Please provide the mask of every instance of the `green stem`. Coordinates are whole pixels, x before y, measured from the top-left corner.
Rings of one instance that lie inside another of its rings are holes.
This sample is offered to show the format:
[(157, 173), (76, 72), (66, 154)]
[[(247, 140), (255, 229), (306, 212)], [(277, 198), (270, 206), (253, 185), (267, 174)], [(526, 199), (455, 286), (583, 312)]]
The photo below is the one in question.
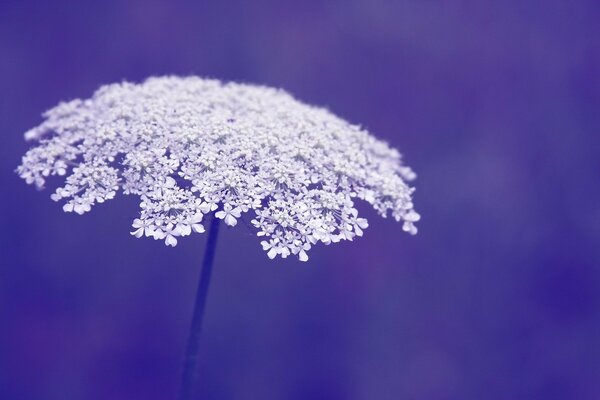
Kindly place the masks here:
[(200, 335), (212, 269), (216, 246), (220, 219), (213, 217), (209, 230), (206, 248), (205, 250), (200, 279), (196, 295), (195, 303), (185, 357), (179, 400), (188, 400), (192, 398), (195, 380), (199, 349)]

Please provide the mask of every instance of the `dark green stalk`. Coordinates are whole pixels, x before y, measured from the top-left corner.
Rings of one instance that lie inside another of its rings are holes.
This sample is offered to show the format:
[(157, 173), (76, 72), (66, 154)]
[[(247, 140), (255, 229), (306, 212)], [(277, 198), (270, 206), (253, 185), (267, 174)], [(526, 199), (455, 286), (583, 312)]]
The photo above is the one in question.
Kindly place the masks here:
[(213, 217), (209, 230), (208, 235), (207, 243), (204, 255), (200, 279), (197, 291), (187, 347), (185, 356), (181, 387), (179, 400), (188, 400), (192, 398), (196, 374), (196, 368), (198, 359), (200, 336), (207, 296), (212, 270), (213, 263), (217, 240), (220, 219)]

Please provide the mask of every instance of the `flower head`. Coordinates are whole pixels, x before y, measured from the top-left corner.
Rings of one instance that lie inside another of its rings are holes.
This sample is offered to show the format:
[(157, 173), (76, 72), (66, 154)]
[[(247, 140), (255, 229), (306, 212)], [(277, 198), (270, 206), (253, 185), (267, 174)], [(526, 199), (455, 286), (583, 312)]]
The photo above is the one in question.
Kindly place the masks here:
[(355, 200), (359, 199), (371, 204), (381, 216), (390, 215), (403, 223), (403, 229), (413, 235), (417, 230), (414, 224), (421, 217), (413, 210), (412, 195), (414, 189), (406, 184), (416, 176), (411, 169), (403, 165), (399, 153), (364, 130), (341, 119), (326, 110), (301, 103), (282, 90), (246, 84), (229, 83), (192, 77), (153, 77), (140, 84), (122, 83), (103, 86), (89, 99), (65, 102), (46, 112), (42, 123), (25, 134), (26, 139), (38, 141), (38, 145), (26, 153), (17, 171), (26, 182), (42, 188), (48, 176), (66, 176), (65, 183), (50, 196), (54, 201), (65, 201), (64, 211), (82, 214), (91, 210), (94, 205), (113, 198), (118, 191), (140, 197), (140, 215), (134, 219), (132, 235), (164, 240), (167, 245), (176, 246), (178, 237), (204, 232), (202, 216), (211, 213), (232, 227), (248, 213), (268, 257), (296, 255), (303, 261), (308, 260), (307, 251), (318, 242), (328, 244), (361, 236), (368, 225), (366, 219), (358, 217)]

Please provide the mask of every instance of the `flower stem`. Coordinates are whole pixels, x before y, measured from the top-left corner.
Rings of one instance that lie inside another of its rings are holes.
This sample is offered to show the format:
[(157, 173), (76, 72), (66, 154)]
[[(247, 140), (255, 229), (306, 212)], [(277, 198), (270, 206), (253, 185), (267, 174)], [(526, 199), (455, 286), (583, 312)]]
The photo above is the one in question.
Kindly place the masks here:
[(213, 217), (209, 230), (208, 235), (207, 243), (204, 255), (200, 279), (197, 291), (188, 342), (185, 356), (181, 387), (179, 400), (188, 400), (192, 398), (193, 391), (196, 374), (196, 369), (198, 357), (200, 336), (206, 301), (211, 275), (218, 234), (220, 219)]

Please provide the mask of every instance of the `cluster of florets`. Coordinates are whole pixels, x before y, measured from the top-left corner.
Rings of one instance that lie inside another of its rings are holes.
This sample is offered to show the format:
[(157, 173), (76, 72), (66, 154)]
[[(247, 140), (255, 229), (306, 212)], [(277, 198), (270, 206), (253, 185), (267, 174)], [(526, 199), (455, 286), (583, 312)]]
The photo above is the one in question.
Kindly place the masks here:
[(52, 200), (65, 202), (63, 209), (67, 212), (86, 213), (94, 205), (113, 198), (118, 191), (139, 196), (141, 213), (133, 222), (133, 236), (164, 240), (167, 245), (175, 246), (179, 237), (204, 232), (203, 217), (210, 213), (234, 227), (241, 218), (246, 218), (264, 240), (260, 243), (270, 258), (294, 254), (304, 261), (311, 246), (319, 242), (328, 244), (361, 236), (368, 222), (359, 216), (354, 203), (356, 198), (368, 202), (384, 217), (389, 214), (398, 221), (403, 221), (403, 230), (414, 234), (419, 216), (413, 209), (411, 197), (414, 190), (405, 183), (415, 178), (414, 173), (401, 163), (400, 154), (362, 129), (335, 116), (326, 110), (301, 103), (282, 90), (245, 84), (229, 83), (192, 77), (161, 77), (148, 79), (142, 84), (122, 83), (103, 86), (89, 99), (62, 103), (44, 114), (45, 122), (26, 133), (26, 139), (39, 141), (39, 145), (27, 151), (17, 171), (28, 183), (43, 187), (48, 176), (66, 176), (65, 184), (52, 193)]

